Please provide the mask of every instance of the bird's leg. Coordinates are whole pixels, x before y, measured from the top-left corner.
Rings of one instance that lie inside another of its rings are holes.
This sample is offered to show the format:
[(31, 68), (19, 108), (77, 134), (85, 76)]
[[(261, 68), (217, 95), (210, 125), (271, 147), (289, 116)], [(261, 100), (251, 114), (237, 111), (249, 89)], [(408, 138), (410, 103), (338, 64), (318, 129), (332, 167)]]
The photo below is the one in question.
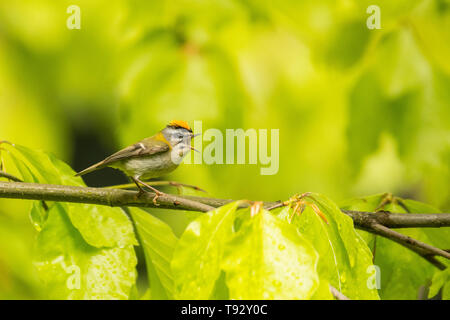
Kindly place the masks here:
[(139, 192), (138, 196), (144, 192), (146, 192), (140, 185), (140, 184), (148, 188), (154, 192), (155, 194), (155, 198), (154, 196), (153, 201), (154, 205), (158, 206), (157, 201), (156, 203), (157, 198), (162, 195), (165, 194), (155, 188), (142, 181), (138, 178), (132, 177), (132, 179), (135, 183), (137, 186), (139, 190)]
[(140, 197), (145, 191), (145, 189), (144, 191), (138, 182), (134, 177), (130, 177), (136, 185), (139, 191), (138, 192), (137, 198), (138, 197)]

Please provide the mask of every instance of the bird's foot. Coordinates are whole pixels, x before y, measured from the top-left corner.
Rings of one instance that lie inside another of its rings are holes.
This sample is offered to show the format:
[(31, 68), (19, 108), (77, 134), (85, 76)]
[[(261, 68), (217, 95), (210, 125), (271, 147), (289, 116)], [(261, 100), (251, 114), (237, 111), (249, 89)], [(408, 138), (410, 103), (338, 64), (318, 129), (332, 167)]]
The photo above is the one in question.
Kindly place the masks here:
[(134, 180), (140, 191), (138, 192), (147, 192), (138, 184), (140, 184), (153, 191), (155, 194), (152, 201), (155, 206), (159, 206), (159, 203), (158, 205), (157, 200), (160, 196), (165, 195), (164, 193), (151, 186), (144, 182), (138, 179), (134, 178), (133, 180)]
[[(154, 194), (155, 192), (155, 195), (152, 200), (152, 201), (155, 206), (159, 206), (158, 202), (157, 204), (157, 199), (161, 196), (165, 195), (164, 193), (159, 191), (155, 189)], [(141, 188), (139, 190), (138, 188), (138, 192), (136, 195), (136, 199), (140, 198), (141, 197), (145, 194), (148, 194), (152, 192), (145, 190)]]
[(159, 203), (158, 205), (157, 200), (160, 196), (165, 195), (163, 192), (157, 191), (156, 190), (155, 195), (152, 201), (154, 202), (152, 203), (156, 206), (159, 206)]

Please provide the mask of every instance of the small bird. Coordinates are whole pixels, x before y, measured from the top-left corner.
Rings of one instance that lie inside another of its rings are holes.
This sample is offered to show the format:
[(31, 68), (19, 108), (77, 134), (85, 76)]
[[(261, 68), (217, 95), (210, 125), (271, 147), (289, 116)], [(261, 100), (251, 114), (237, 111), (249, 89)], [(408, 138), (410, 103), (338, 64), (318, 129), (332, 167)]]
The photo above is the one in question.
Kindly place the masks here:
[(153, 136), (144, 139), (113, 154), (101, 161), (77, 173), (76, 176), (80, 176), (105, 167), (112, 167), (120, 170), (130, 177), (137, 186), (141, 195), (145, 190), (140, 186), (142, 185), (154, 191), (156, 194), (152, 201), (156, 204), (156, 199), (163, 193), (142, 181), (142, 179), (156, 178), (171, 172), (176, 169), (186, 155), (192, 150), (197, 151), (191, 144), (191, 139), (195, 137), (187, 122), (179, 120), (173, 120), (163, 129)]

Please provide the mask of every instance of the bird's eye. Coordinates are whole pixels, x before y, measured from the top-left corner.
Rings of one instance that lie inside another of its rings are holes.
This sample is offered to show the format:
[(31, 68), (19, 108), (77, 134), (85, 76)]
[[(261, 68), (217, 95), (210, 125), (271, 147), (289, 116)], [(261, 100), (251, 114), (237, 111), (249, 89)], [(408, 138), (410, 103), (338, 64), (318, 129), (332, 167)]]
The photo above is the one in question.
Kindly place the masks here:
[(178, 135), (178, 139), (181, 139), (179, 140), (183, 139), (183, 135)]

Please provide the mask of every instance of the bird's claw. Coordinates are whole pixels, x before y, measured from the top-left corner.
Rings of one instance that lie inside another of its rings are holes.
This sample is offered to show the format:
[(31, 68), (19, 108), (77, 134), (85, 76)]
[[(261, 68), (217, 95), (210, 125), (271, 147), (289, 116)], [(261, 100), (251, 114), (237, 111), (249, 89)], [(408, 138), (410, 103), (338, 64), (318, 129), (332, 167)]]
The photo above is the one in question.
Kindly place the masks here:
[(158, 202), (157, 204), (157, 199), (162, 195), (164, 194), (161, 192), (155, 192), (155, 197), (154, 195), (152, 202), (153, 200), (153, 204), (156, 206), (159, 206)]
[[(155, 206), (159, 206), (158, 202), (157, 204), (157, 199), (161, 196), (165, 194), (163, 193), (158, 191), (153, 193), (155, 193), (155, 195), (152, 200), (152, 201)], [(151, 193), (150, 192), (140, 188), (138, 191), (137, 195), (136, 193), (136, 198), (139, 198), (145, 194)]]

